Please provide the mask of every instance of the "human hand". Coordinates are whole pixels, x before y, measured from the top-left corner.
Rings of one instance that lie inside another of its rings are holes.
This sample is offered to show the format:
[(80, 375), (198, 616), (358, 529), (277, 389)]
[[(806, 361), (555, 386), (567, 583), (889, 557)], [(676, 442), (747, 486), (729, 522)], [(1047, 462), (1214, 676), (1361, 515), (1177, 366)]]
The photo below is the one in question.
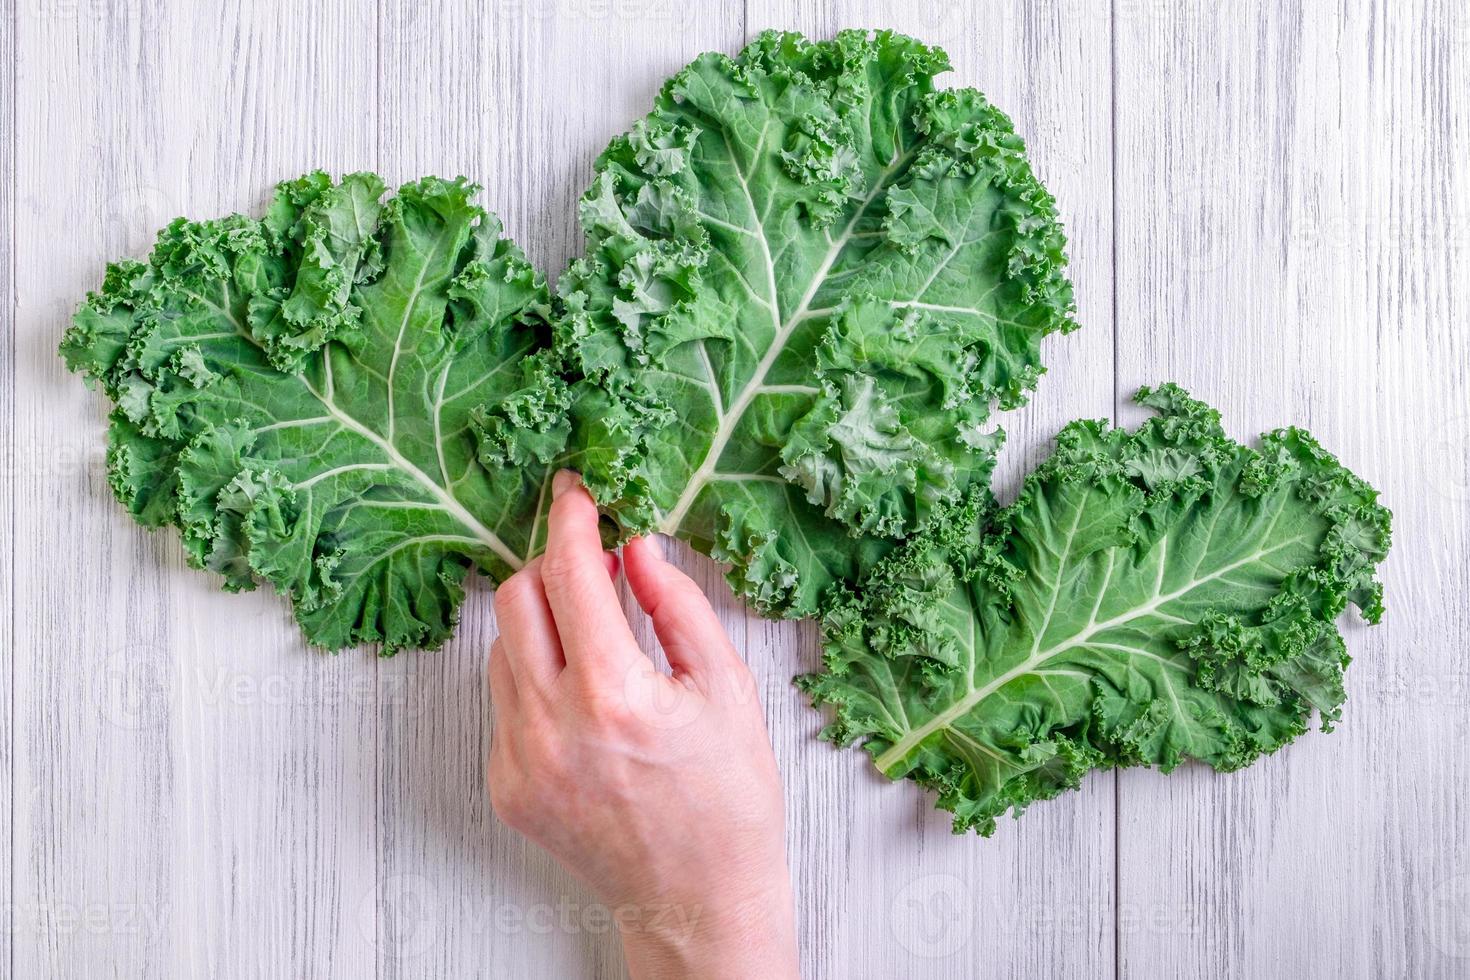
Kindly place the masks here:
[(563, 471), (554, 478), (547, 551), (501, 585), (494, 598), (500, 634), (491, 648), (489, 671), (496, 716), (488, 772), (491, 800), (501, 819), (542, 846), (609, 905), (620, 925), (629, 969), (635, 977), (796, 977), (797, 965), (791, 890), (784, 848), (784, 816), (780, 781), (753, 680), (698, 586), (662, 559), (655, 541), (636, 539), (623, 548), (625, 571), (634, 595), (651, 620), (673, 674), (660, 673), (631, 634), (611, 581), (617, 560), (601, 550), (595, 505), (574, 474)]

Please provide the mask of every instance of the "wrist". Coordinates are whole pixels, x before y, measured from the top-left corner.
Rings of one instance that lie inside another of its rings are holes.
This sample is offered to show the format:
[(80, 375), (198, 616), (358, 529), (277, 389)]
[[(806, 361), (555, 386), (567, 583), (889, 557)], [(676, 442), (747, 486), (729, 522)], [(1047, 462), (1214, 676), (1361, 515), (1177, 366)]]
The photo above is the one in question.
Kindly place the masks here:
[(649, 907), (646, 914), (621, 919), (619, 924), (630, 975), (637, 980), (663, 980), (667, 978), (744, 978), (754, 976), (776, 980), (798, 977), (793, 903), (787, 872), (783, 866), (778, 880), (743, 897), (727, 893), (708, 895), (708, 900), (676, 901)]

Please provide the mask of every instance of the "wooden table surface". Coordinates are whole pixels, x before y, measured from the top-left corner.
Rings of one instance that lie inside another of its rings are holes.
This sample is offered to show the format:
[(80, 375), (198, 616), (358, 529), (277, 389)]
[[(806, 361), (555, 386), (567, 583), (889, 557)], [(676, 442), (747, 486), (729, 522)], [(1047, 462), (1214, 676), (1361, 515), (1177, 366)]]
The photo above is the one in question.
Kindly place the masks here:
[(597, 150), (644, 112), (661, 80), (704, 49), (734, 52), (762, 27), (794, 28), (822, 38), (845, 26), (896, 27), (949, 50), (955, 84), (976, 84), (1012, 114), (1066, 219), (1083, 331), (1047, 342), (1048, 373), (1030, 407), (1008, 414), (1003, 492), (1064, 422), (1079, 415), (1137, 421), (1127, 398), (1138, 385), (1172, 378), (1219, 407), (1236, 436), (1302, 423), (1382, 492), (1396, 519), (1383, 626), (1348, 621), (1350, 703), (1335, 735), (1312, 734), (1244, 772), (1102, 773), (985, 839), (955, 837), (921, 791), (881, 780), (862, 757), (815, 741), (821, 721), (788, 682), (817, 658), (812, 624), (764, 622), (730, 599), (713, 565), (688, 554), (757, 675), (784, 775), (804, 966), (810, 977), (1446, 977), (1470, 975), (1470, 396), (1470, 6), (1464, 0), (1212, 3), (1141, 0), (843, 2), (620, 0), (161, 3), (154, 0), (8, 0), (0, 10), (0, 420), (0, 632), (9, 696), (0, 697), (0, 887), (10, 927), (0, 929), (0, 974), (13, 977), (604, 977), (623, 973), (616, 940), (583, 888), (493, 817), (480, 783), (490, 709), (480, 666), (494, 629), (488, 588), (473, 589), (455, 642), (433, 655), (313, 654), (274, 596), (224, 596), (208, 576), (186, 568), (174, 534), (144, 532), (110, 499), (103, 473), (103, 402), (66, 373), (53, 351), (72, 309), (111, 258), (142, 254), (169, 218), (260, 210), (273, 183), (312, 168), (472, 176), (532, 259), (554, 275), (578, 249), (573, 210)]

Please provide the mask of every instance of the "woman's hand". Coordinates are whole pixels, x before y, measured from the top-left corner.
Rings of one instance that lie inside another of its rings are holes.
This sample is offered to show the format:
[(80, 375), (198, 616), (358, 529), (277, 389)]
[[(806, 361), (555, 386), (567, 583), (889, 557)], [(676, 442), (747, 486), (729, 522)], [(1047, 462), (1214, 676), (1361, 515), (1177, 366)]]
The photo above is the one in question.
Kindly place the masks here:
[(659, 673), (632, 635), (611, 582), (617, 559), (601, 550), (595, 504), (572, 472), (554, 477), (547, 552), (501, 585), (495, 598), (499, 636), (491, 648), (489, 674), (496, 715), (488, 777), (492, 802), (501, 819), (544, 847), (613, 909), (633, 976), (777, 978), (797, 976), (792, 899), (784, 849), (782, 788), (752, 678), (698, 586), (664, 561), (655, 542), (641, 538), (624, 547), (624, 566), (633, 593), (649, 617), (674, 673)]

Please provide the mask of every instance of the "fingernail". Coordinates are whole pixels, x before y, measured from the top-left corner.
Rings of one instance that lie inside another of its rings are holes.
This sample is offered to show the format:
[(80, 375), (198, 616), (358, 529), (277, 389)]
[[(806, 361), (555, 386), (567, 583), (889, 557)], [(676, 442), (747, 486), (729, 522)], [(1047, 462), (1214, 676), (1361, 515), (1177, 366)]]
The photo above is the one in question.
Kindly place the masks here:
[(574, 471), (564, 469), (555, 474), (552, 484), (552, 492), (554, 500), (560, 497), (563, 493), (577, 485), (579, 481), (578, 475)]

